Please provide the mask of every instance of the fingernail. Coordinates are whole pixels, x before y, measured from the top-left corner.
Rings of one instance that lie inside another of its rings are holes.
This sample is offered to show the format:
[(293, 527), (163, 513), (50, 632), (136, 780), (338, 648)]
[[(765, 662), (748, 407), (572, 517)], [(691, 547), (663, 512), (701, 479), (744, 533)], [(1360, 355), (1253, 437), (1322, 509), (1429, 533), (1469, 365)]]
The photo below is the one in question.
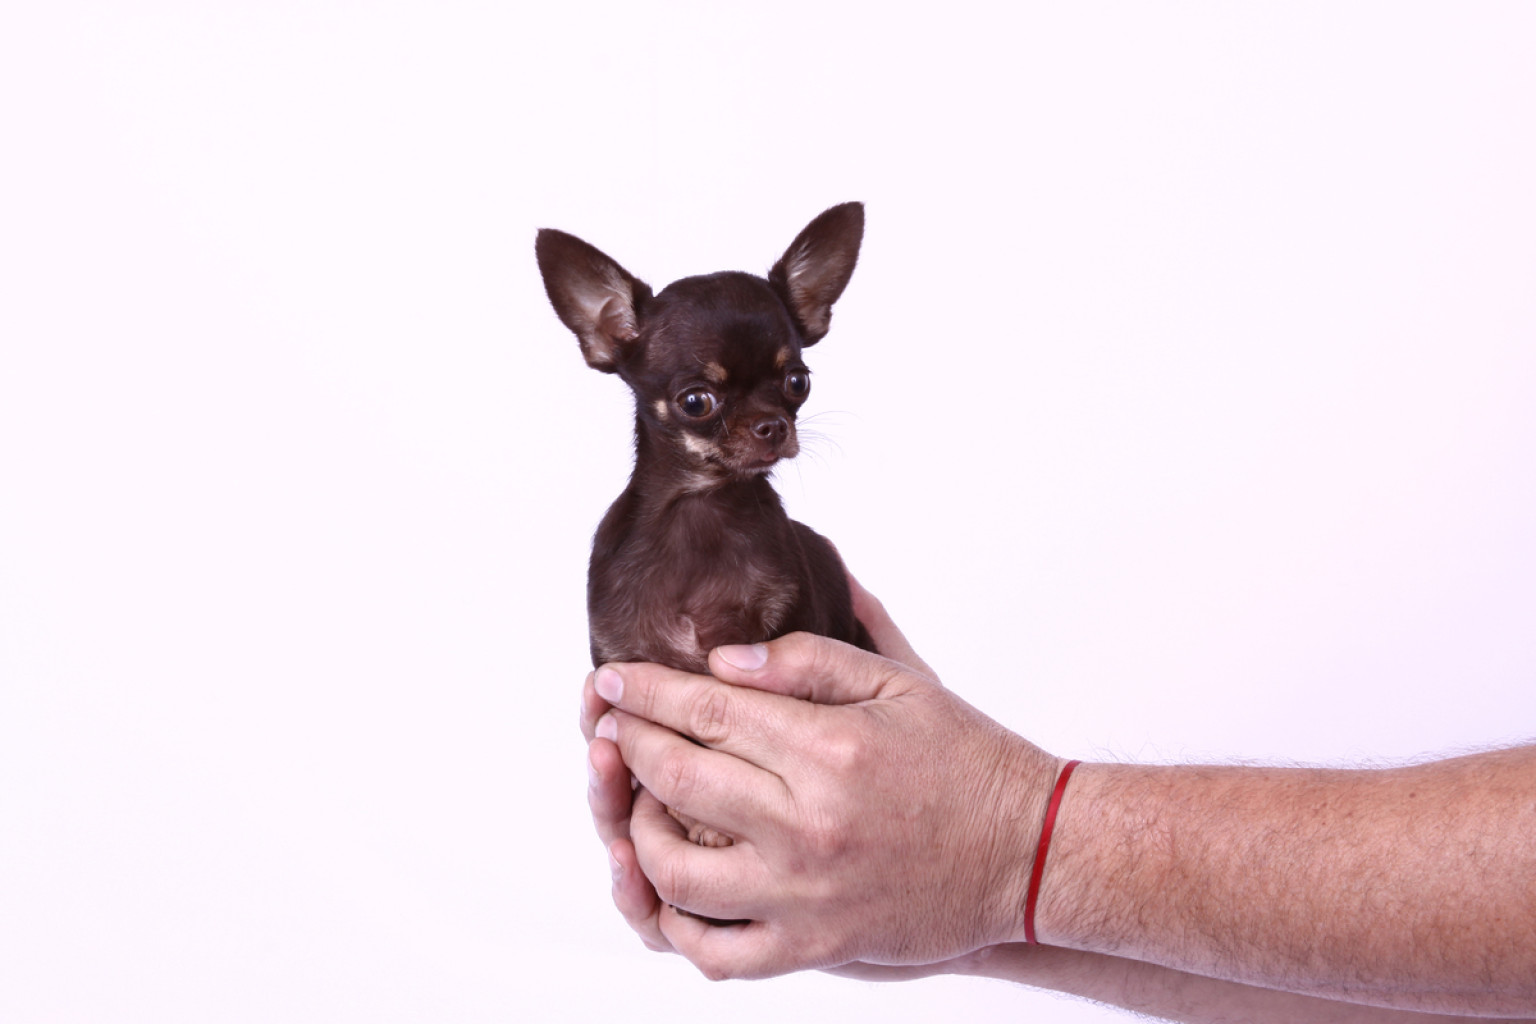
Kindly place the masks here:
[(617, 672), (607, 667), (597, 670), (594, 680), (594, 688), (597, 694), (612, 705), (618, 703), (622, 697), (623, 691), (623, 681)]
[(598, 720), (595, 729), (595, 734), (599, 737), (617, 742), (618, 729), (616, 721), (610, 712)]
[(736, 668), (744, 670), (755, 670), (764, 666), (768, 658), (768, 652), (765, 646), (758, 644), (750, 645), (730, 645), (717, 648), (716, 653), (727, 663)]
[(587, 765), (589, 780), (589, 786), (594, 788), (598, 786), (600, 779), (598, 770), (593, 760), (589, 745), (589, 754), (587, 760)]
[(613, 853), (611, 846), (608, 850), (608, 861), (612, 877), (615, 881), (619, 880), (623, 872), (622, 866)]

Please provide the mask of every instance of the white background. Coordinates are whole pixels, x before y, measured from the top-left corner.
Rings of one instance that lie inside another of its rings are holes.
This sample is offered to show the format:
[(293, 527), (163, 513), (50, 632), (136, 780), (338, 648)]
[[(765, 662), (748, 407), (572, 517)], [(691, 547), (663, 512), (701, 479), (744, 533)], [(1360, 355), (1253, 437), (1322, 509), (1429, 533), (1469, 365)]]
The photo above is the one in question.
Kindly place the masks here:
[(679, 959), (647, 954), (610, 908), (606, 859), (589, 826), (576, 707), (587, 664), (583, 593), (588, 536), (628, 472), (629, 399), (618, 381), (592, 373), (548, 308), (531, 256), (535, 228), (556, 225), (594, 242), (654, 285), (718, 268), (763, 271), (821, 208), (854, 197), (869, 204), (864, 255), (826, 341), (813, 351), (812, 450), (778, 475), (791, 511), (831, 537), (951, 686), (994, 717), (1064, 756), (1379, 763), (1536, 735), (1536, 20), (1526, 4), (733, 5), (263, 4), (7, 4), (0, 19), (0, 1018), (9, 1021), (490, 1021), (1124, 1019), (1002, 984), (954, 979), (881, 987), (816, 976), (711, 986)]

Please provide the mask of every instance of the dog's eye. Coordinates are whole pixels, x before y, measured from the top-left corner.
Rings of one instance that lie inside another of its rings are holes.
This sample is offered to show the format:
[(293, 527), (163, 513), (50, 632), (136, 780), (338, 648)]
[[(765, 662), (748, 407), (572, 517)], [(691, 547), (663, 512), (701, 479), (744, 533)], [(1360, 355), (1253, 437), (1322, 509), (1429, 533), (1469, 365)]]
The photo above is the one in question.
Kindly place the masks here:
[(701, 419), (707, 417), (713, 413), (719, 405), (718, 400), (714, 394), (705, 388), (695, 388), (681, 394), (677, 399), (677, 404), (684, 414), (690, 418)]
[(804, 371), (791, 371), (784, 379), (784, 390), (787, 396), (795, 400), (803, 399), (808, 395), (810, 388), (810, 378), (808, 373)]

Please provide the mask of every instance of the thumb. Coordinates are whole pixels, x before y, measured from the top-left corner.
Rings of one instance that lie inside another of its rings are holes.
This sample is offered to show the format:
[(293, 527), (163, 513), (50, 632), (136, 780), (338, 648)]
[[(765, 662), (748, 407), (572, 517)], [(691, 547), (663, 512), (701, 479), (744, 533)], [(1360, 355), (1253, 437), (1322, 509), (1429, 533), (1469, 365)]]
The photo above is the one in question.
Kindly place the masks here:
[(720, 681), (821, 704), (851, 704), (890, 696), (909, 687), (901, 686), (902, 666), (884, 657), (816, 634), (799, 632), (762, 644), (720, 647), (711, 652), (709, 659), (710, 672)]

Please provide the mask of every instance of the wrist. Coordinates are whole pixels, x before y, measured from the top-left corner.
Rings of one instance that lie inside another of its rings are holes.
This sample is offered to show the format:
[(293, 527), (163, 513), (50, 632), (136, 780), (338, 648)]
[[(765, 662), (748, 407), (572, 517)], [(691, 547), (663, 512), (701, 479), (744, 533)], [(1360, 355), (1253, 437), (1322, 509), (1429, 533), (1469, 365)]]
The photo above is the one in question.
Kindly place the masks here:
[(1026, 906), (1042, 828), (1054, 787), (1066, 762), (1020, 739), (1003, 785), (1003, 811), (994, 818), (993, 855), (998, 883), (989, 901), (991, 910), (998, 916), (997, 924), (988, 932), (987, 945), (1022, 943), (1026, 940)]
[(1082, 765), (1072, 776), (1059, 809), (1035, 915), (1036, 934), (1042, 943), (1115, 954), (1120, 948), (1112, 929), (1105, 931), (1118, 901), (1123, 906), (1124, 896), (1117, 891), (1132, 875), (1151, 892), (1161, 891), (1161, 857), (1142, 843), (1155, 830), (1151, 818), (1158, 813), (1160, 792), (1145, 784), (1144, 773), (1132, 766), (1098, 763)]
[(1026, 944), (1037, 945), (1036, 911), (1056, 822), (1067, 786), (1076, 768), (1081, 765), (1081, 761), (1073, 759), (1062, 766), (1052, 790), (1043, 821), (1030, 875), (1025, 903), (1023, 928)]

